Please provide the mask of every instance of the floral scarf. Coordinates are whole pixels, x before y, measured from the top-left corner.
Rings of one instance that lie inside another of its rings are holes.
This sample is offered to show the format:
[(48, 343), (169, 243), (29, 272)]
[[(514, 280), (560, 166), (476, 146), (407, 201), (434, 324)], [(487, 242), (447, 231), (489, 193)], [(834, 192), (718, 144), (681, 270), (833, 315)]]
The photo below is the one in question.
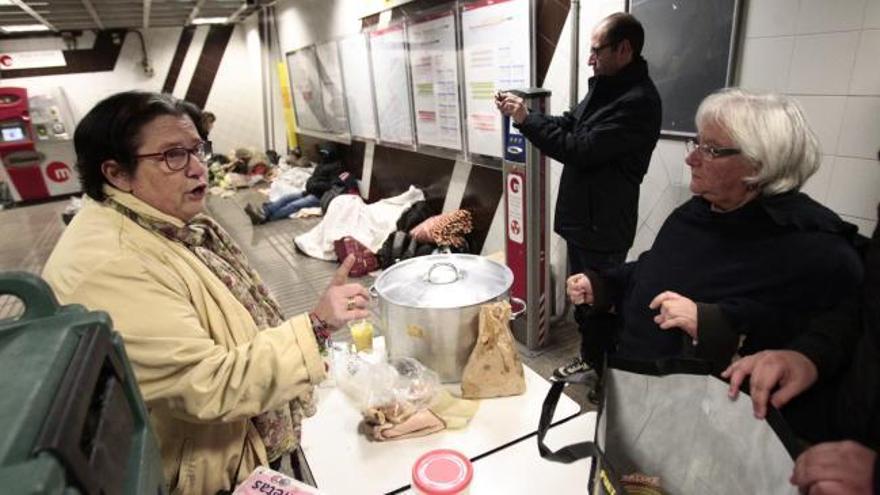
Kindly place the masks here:
[[(109, 198), (107, 204), (147, 230), (158, 234), (172, 241), (182, 244), (200, 260), (218, 277), (234, 296), (247, 310), (260, 330), (282, 324), (285, 319), (279, 306), (270, 294), (257, 273), (250, 266), (244, 255), (229, 235), (217, 222), (205, 215), (197, 215), (181, 228), (164, 221), (142, 215)], [(301, 422), (304, 417), (312, 416), (315, 412), (315, 402), (311, 391), (292, 400), (287, 407), (265, 412), (251, 419), (263, 440), (270, 463), (299, 446), (301, 435)]]

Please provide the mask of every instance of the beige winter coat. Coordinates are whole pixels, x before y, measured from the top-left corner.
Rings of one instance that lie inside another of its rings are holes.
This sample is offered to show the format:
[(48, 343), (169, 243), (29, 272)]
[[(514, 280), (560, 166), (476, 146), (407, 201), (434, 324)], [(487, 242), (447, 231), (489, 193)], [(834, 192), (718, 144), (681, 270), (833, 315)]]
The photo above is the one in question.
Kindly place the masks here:
[[(115, 329), (120, 332), (160, 443), (166, 481), (171, 493), (212, 494), (221, 489), (229, 489), (243, 451), (244, 455), (238, 479), (244, 479), (257, 464), (266, 464), (265, 447), (249, 418), (283, 405), (324, 379), (324, 368), (307, 314), (297, 316), (277, 327), (259, 332), (249, 313), (208, 267), (182, 245), (146, 230), (113, 209), (88, 199), (61, 237), (42, 273), (63, 304), (76, 303), (111, 314)], [(161, 213), (131, 195), (107, 188), (117, 201), (135, 211), (181, 226), (180, 220)]]

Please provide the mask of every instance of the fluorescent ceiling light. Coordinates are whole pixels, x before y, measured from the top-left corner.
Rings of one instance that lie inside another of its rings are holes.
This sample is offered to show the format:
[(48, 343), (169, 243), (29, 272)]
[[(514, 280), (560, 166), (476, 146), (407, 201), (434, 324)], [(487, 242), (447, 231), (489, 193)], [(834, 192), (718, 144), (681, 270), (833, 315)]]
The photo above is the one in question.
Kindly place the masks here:
[(0, 0), (0, 6), (13, 6), (16, 4), (11, 0)]
[(202, 17), (193, 19), (192, 24), (218, 24), (225, 23), (227, 19), (226, 17)]
[(42, 24), (26, 24), (24, 25), (16, 25), (0, 26), (0, 30), (7, 33), (32, 32), (43, 31), (47, 31), (50, 29), (48, 27)]

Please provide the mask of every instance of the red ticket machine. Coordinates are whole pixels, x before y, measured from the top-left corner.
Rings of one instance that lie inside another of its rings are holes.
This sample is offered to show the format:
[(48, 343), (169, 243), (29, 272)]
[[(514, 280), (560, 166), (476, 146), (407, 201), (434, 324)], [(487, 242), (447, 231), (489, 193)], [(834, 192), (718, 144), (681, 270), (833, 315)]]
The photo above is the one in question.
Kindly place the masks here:
[(27, 90), (23, 88), (0, 87), (0, 159), (10, 183), (13, 199), (17, 201), (43, 198), (48, 196), (48, 191), (41, 176), (39, 156), (35, 149), (31, 131), (28, 105)]
[[(39, 125), (40, 133), (35, 133), (31, 104), (38, 103), (37, 114), (42, 115), (46, 112), (39, 100), (32, 103), (26, 88), (2, 87), (0, 91), (0, 160), (11, 191), (13, 200), (17, 202), (43, 199), (58, 195), (75, 193), (80, 190), (78, 178), (73, 167), (74, 159), (69, 133), (63, 125), (55, 128), (65, 130), (65, 134), (45, 132), (47, 123), (41, 121)], [(59, 122), (50, 122), (54, 125)]]

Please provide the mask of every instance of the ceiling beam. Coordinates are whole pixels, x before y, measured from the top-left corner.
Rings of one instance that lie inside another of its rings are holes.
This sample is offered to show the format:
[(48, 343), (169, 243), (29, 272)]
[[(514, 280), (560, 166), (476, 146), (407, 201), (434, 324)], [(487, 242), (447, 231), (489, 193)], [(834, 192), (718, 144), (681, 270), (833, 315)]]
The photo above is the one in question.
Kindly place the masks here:
[(152, 0), (144, 0), (143, 7), (143, 28), (145, 29), (149, 28), (149, 24), (151, 13), (151, 6)]
[(201, 9), (207, 0), (198, 0), (192, 11), (190, 13), (185, 24), (186, 25), (191, 25), (193, 21), (198, 15)]
[(99, 29), (103, 30), (104, 26), (102, 22), (90, 0), (81, 0), (82, 3), (95, 23)]
[(24, 11), (40, 23), (47, 27), (51, 30), (56, 32), (59, 30), (47, 20), (35, 11), (21, 0), (11, 0), (12, 3)]
[(234, 12), (227, 18), (226, 23), (229, 24), (236, 23), (240, 15), (248, 9), (247, 3), (242, 3), (242, 5)]

